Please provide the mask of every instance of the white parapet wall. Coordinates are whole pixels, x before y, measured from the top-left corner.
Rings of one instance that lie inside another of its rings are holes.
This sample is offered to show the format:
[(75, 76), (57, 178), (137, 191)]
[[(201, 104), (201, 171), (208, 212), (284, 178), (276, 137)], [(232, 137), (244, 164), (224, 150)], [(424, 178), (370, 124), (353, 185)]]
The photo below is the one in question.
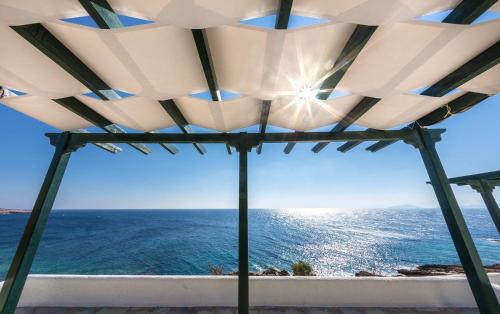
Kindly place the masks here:
[[(390, 278), (358, 277), (254, 277), (250, 278), (250, 306), (325, 307), (476, 307), (465, 276), (444, 276), (442, 277), (394, 277)], [(144, 307), (149, 306), (180, 307), (237, 306), (237, 277), (231, 276), (91, 276), (69, 275), (32, 275), (28, 279), (19, 306), (77, 307)], [(500, 299), (500, 274), (491, 274), (490, 279), (494, 285), (497, 295)]]

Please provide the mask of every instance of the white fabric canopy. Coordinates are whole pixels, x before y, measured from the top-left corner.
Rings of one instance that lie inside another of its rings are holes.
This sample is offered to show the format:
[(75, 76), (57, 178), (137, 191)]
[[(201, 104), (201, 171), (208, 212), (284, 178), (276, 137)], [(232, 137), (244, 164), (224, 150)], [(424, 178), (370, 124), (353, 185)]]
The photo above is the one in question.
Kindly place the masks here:
[[(269, 124), (299, 131), (306, 131), (338, 122), (365, 96), (381, 98), (379, 102), (358, 120), (356, 124), (379, 129), (393, 128), (415, 120), (466, 92), (493, 94), (500, 92), (500, 65), (495, 66), (460, 86), (461, 93), (436, 98), (410, 94), (413, 90), (432, 85), (495, 43), (500, 39), (500, 20), (471, 25), (461, 25), (416, 21), (415, 17), (456, 7), (458, 0), (413, 1), (409, 0), (297, 0), (293, 2), (292, 14), (329, 18), (327, 23), (286, 30), (279, 30), (239, 24), (238, 20), (274, 14), (279, 0), (165, 0), (153, 1), (131, 0), (110, 0), (110, 4), (118, 13), (153, 20), (153, 24), (115, 29), (100, 29), (63, 22), (61, 18), (88, 15), (76, 0), (3, 0), (0, 4), (0, 85), (27, 93), (28, 95), (3, 99), (2, 103), (62, 130), (70, 130), (90, 126), (86, 121), (50, 100), (73, 95), (113, 123), (141, 131), (151, 131), (176, 125), (157, 100), (174, 99), (190, 124), (223, 132), (227, 132), (258, 124), (263, 100), (272, 100)], [(115, 101), (100, 101), (81, 95), (89, 89), (8, 26), (40, 22), (99, 77), (112, 88), (130, 93), (136, 96)], [(303, 101), (298, 97), (302, 88), (317, 89), (332, 68), (357, 24), (380, 25), (338, 84), (335, 91), (347, 92), (349, 96), (323, 101), (310, 99)], [(235, 99), (218, 102), (206, 101), (189, 95), (209, 89), (190, 28), (206, 28), (207, 39), (219, 89), (240, 94)]]

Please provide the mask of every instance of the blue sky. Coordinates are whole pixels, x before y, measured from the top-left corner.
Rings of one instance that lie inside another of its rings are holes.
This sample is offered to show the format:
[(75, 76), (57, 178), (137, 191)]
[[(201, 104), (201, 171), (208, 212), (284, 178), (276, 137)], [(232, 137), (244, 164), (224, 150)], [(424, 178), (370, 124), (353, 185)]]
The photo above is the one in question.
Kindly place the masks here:
[[(428, 207), (436, 207), (435, 197), (430, 186), (425, 183), (428, 178), (417, 150), (405, 144), (398, 143), (377, 153), (364, 151), (365, 144), (345, 154), (339, 153), (334, 149), (340, 144), (332, 144), (317, 155), (310, 151), (312, 144), (298, 144), (289, 156), (282, 153), (284, 145), (265, 144), (262, 155), (249, 154), (249, 204), (251, 208), (310, 207), (337, 207), (346, 208), (385, 207), (406, 204)], [(146, 156), (123, 144), (124, 151), (116, 156), (89, 145), (72, 156), (54, 208), (237, 208), (238, 159), (236, 154), (228, 156), (223, 145), (207, 145), (208, 155), (200, 156), (191, 145), (180, 145), (181, 152), (173, 157), (157, 145), (151, 145), (154, 154)], [(53, 152), (43, 133), (57, 130), (4, 106), (0, 106), (0, 141), (2, 148), (0, 167), (0, 207), (31, 208), (39, 189)], [(500, 169), (500, 123), (500, 94), (485, 101), (463, 114), (457, 115), (438, 125), (448, 130), (437, 147), (448, 175), (455, 176)], [(461, 206), (472, 207), (482, 204), (479, 194), (466, 187), (454, 187)], [(494, 194), (500, 199), (498, 189)]]
[[(261, 155), (249, 154), (249, 207), (254, 208), (304, 208), (315, 207), (368, 208), (397, 206), (406, 204), (427, 207), (438, 207), (431, 187), (425, 183), (428, 178), (417, 150), (403, 143), (397, 143), (377, 153), (364, 151), (366, 143), (345, 154), (335, 151), (340, 144), (333, 143), (317, 155), (311, 152), (312, 144), (298, 144), (290, 155), (283, 154), (284, 144), (266, 144)], [(123, 144), (124, 151), (116, 155), (107, 153), (89, 144), (72, 156), (54, 208), (236, 208), (238, 203), (238, 155), (227, 155), (224, 145), (207, 145), (208, 155), (200, 156), (191, 145), (179, 145), (181, 152), (173, 157), (158, 145), (151, 145), (154, 154), (146, 156)], [(42, 182), (53, 152), (43, 133), (57, 130), (4, 106), (0, 106), (0, 142), (2, 146), (0, 158), (0, 207), (15, 208), (31, 208)], [(457, 115), (436, 126), (448, 129), (437, 147), (449, 177), (500, 169), (500, 95), (495, 95), (463, 114)], [(454, 187), (459, 203), (467, 207), (483, 207), (480, 195), (467, 187)], [(273, 27), (275, 17), (259, 19), (254, 25)], [(292, 27), (302, 26), (304, 19), (291, 17)], [(480, 18), (482, 22), (499, 17), (487, 12)], [(439, 22), (446, 14), (438, 14), (425, 19)], [(494, 194), (500, 201), (500, 189)], [(363, 129), (353, 125), (350, 130)]]

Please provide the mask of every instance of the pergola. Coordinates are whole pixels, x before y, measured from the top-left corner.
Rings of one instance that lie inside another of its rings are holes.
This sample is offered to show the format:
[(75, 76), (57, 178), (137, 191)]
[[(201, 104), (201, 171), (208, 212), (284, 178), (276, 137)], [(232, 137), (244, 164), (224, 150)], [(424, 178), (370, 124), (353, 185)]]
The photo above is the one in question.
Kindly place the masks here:
[(496, 186), (500, 186), (500, 171), (494, 171), (492, 172), (482, 173), (458, 177), (450, 178), (449, 181), (451, 184), (455, 184), (461, 186), (468, 185), (473, 189), (480, 193), (492, 219), (499, 233), (500, 233), (500, 210), (492, 192)]
[[(249, 313), (247, 157), (254, 147), (259, 155), (265, 143), (286, 143), (285, 153), (291, 153), (297, 143), (316, 143), (312, 150), (317, 154), (331, 142), (344, 142), (337, 150), (344, 153), (366, 141), (376, 142), (366, 149), (374, 152), (401, 140), (419, 150), (470, 286), (481, 313), (500, 313), (500, 307), (450, 185), (435, 147), (444, 130), (426, 128), (458, 113), (463, 112), (500, 91), (500, 20), (470, 25), (487, 10), (500, 10), (495, 0), (375, 1), (308, 0), (180, 1), (90, 0), (66, 1), (5, 0), (0, 5), (0, 83), (8, 89), (23, 91), (26, 95), (1, 99), (4, 104), (63, 131), (47, 134), (55, 152), (0, 294), (0, 313), (14, 313), (71, 154), (87, 144), (94, 144), (114, 154), (122, 150), (114, 144), (127, 143), (145, 155), (153, 152), (147, 144), (158, 143), (172, 155), (178, 152), (177, 144), (191, 143), (199, 153), (206, 154), (205, 144), (224, 144), (230, 154), (236, 149), (239, 156), (239, 246), (238, 305), (240, 313)], [(330, 22), (301, 28), (288, 28), (297, 15), (326, 17)], [(259, 28), (238, 21), (276, 13), (274, 29)], [(452, 9), (441, 23), (414, 20), (420, 15)], [(60, 21), (74, 16), (89, 16), (97, 25), (93, 28)], [(127, 27), (122, 15), (146, 18), (154, 22), (146, 25)], [(272, 133), (266, 131), (267, 124), (289, 129), (294, 132)], [(259, 124), (259, 132), (249, 133), (234, 131)], [(191, 125), (215, 130), (208, 133), (193, 133)], [(179, 127), (180, 133), (163, 133), (159, 130), (173, 126)], [(367, 127), (364, 131), (347, 131), (353, 123)], [(313, 132), (318, 128), (334, 124), (331, 132)], [(195, 98), (192, 93), (207, 91), (208, 99)], [(92, 133), (85, 129), (93, 125), (105, 133)], [(240, 94), (227, 99), (227, 91)], [(127, 128), (140, 133), (126, 133)], [(349, 95), (338, 97), (338, 91)]]

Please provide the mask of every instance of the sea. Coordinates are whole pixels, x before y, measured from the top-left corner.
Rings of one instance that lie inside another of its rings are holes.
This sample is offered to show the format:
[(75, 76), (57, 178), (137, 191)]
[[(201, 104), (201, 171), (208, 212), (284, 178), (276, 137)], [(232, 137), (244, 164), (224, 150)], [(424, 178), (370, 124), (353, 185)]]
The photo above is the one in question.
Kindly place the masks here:
[[(188, 275), (209, 274), (209, 265), (223, 267), (224, 272), (237, 271), (238, 245), (237, 226), (238, 210), (219, 209), (187, 210), (53, 210), (51, 214), (30, 273), (41, 274), (107, 274), (148, 275)], [(362, 270), (373, 271), (388, 275), (395, 274), (397, 269), (413, 267), (423, 264), (458, 264), (459, 260), (440, 210), (419, 208), (361, 209), (249, 209), (250, 270), (257, 271), (270, 267), (290, 270), (293, 263), (302, 260), (310, 263), (316, 275), (335, 276), (354, 276), (355, 272)], [(486, 209), (462, 209), (475, 243), (484, 264), (500, 263), (500, 238)], [(25, 225), (28, 218), (27, 214), (0, 215), (0, 281), (4, 279)]]

